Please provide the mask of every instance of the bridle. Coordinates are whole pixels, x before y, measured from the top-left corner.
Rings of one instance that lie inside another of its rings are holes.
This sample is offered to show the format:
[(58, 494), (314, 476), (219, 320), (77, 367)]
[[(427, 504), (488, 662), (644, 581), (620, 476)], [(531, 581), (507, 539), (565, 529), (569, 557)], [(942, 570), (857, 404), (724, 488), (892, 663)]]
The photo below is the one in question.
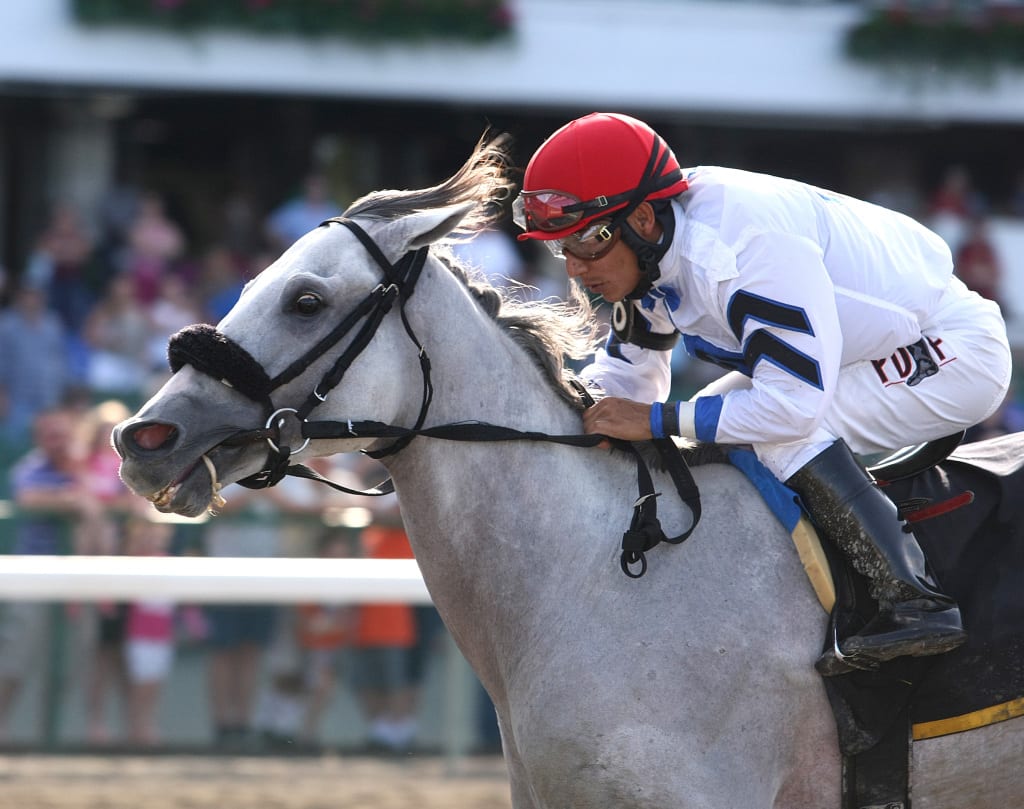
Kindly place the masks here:
[[(266, 488), (277, 484), (287, 475), (315, 480), (352, 495), (381, 496), (395, 491), (390, 479), (371, 489), (355, 490), (336, 483), (303, 465), (290, 463), (291, 456), (305, 449), (311, 439), (390, 438), (393, 442), (379, 451), (365, 451), (368, 456), (379, 459), (399, 452), (418, 436), (461, 441), (543, 441), (581, 447), (594, 447), (608, 438), (598, 435), (553, 435), (541, 432), (524, 431), (478, 422), (463, 422), (423, 428), (433, 397), (430, 360), (407, 317), (406, 308), (422, 272), (430, 247), (409, 251), (392, 264), (369, 235), (351, 219), (336, 218), (321, 225), (342, 224), (354, 234), (382, 270), (384, 278), (334, 329), (272, 379), (246, 349), (207, 323), (184, 328), (172, 337), (167, 350), (172, 373), (187, 365), (231, 387), (262, 406), (264, 427), (239, 431), (220, 443), (231, 448), (265, 440), (269, 451), (262, 470), (237, 482), (249, 488)], [(373, 421), (308, 421), (308, 417), (340, 382), (357, 357), (367, 347), (382, 322), (396, 304), (406, 333), (417, 351), (423, 383), (420, 410), (413, 427), (405, 428)], [(683, 500), (690, 506), (694, 521), (685, 533), (672, 539), (665, 535), (656, 516), (657, 496), (649, 470), (634, 445), (613, 439), (615, 445), (633, 454), (637, 461), (639, 494), (629, 530), (623, 536), (621, 567), (626, 574), (637, 579), (648, 569), (644, 552), (663, 540), (676, 545), (690, 536), (700, 518), (700, 494), (685, 463), (671, 441), (655, 442)], [(298, 408), (274, 406), (271, 393), (300, 376), (315, 362), (351, 333), (352, 339)], [(284, 429), (290, 413), (299, 429), (290, 431), (302, 444), (293, 450)], [(580, 385), (581, 396), (589, 397)]]
[[(384, 457), (403, 449), (425, 421), (433, 395), (429, 358), (406, 317), (405, 306), (415, 289), (428, 253), (427, 247), (407, 253), (393, 265), (366, 232), (351, 220), (337, 219), (323, 223), (337, 222), (346, 226), (356, 235), (383, 271), (384, 278), (343, 320), (306, 352), (272, 379), (262, 367), (244, 348), (210, 325), (198, 324), (184, 328), (170, 339), (168, 354), (172, 373), (186, 364), (226, 384), (262, 406), (265, 423), (263, 428), (238, 432), (222, 443), (234, 447), (264, 439), (270, 449), (264, 469), (238, 482), (251, 488), (263, 488), (275, 485), (287, 474), (289, 457), (302, 451), (314, 436), (301, 434), (302, 444), (294, 450), (284, 442), (283, 429), (288, 413), (303, 426), (312, 412), (342, 380), (354, 361), (368, 345), (385, 317), (397, 302), (405, 330), (418, 352), (423, 380), (423, 392), (419, 415), (410, 435), (402, 435), (389, 447), (379, 453), (367, 453), (373, 457)], [(352, 339), (298, 408), (275, 406), (270, 394), (300, 376), (315, 362), (353, 332)], [(347, 437), (367, 437), (357, 429), (373, 423), (347, 421)]]

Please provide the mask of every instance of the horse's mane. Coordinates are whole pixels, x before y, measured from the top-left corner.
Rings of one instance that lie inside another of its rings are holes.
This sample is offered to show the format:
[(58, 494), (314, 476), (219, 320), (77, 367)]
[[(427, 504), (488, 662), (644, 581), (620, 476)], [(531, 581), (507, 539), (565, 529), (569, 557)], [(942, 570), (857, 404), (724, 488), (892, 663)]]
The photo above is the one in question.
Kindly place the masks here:
[[(527, 352), (561, 396), (576, 407), (582, 407), (578, 396), (568, 383), (568, 360), (582, 360), (593, 353), (600, 341), (600, 327), (588, 301), (575, 284), (570, 285), (570, 299), (566, 302), (553, 300), (525, 301), (496, 287), (455, 258), (444, 242), (432, 251), (466, 287), (483, 310), (518, 344)], [(382, 190), (373, 192), (355, 201), (342, 216), (346, 217), (393, 221), (420, 211), (471, 202), (475, 204), (451, 235), (457, 238), (470, 238), (478, 232), (493, 227), (505, 214), (507, 201), (515, 190), (509, 153), (510, 137), (504, 133), (493, 137), (486, 131), (463, 166), (447, 180), (428, 188), (413, 190)]]

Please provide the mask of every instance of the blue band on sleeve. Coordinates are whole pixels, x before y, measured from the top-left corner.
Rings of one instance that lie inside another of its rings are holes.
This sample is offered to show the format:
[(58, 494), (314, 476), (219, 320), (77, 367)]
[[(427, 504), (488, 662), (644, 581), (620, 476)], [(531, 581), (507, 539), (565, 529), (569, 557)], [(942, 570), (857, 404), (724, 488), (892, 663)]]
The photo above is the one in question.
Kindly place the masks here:
[(651, 405), (650, 414), (650, 427), (653, 438), (665, 438), (663, 426), (663, 403), (656, 402)]
[(700, 397), (696, 400), (694, 417), (696, 437), (701, 442), (714, 443), (724, 401), (723, 396)]

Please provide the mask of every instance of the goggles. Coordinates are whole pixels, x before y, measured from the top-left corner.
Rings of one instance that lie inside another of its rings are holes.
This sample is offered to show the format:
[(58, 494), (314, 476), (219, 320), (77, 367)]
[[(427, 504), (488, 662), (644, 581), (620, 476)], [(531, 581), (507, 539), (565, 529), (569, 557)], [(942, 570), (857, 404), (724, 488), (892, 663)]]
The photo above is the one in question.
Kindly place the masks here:
[(566, 252), (580, 259), (588, 261), (599, 259), (610, 251), (619, 240), (620, 229), (612, 225), (611, 220), (602, 220), (560, 239), (548, 240), (543, 241), (556, 258), (565, 258)]
[(569, 193), (555, 190), (522, 191), (513, 204), (513, 218), (516, 224), (525, 231), (536, 229), (545, 232), (556, 232), (576, 224), (586, 215), (593, 213), (600, 209), (622, 203), (628, 195), (617, 195), (611, 198), (602, 195), (590, 200), (584, 201)]
[[(556, 232), (572, 226), (595, 208), (601, 208), (619, 202), (602, 195), (592, 200), (582, 202), (573, 195), (564, 192), (549, 190), (522, 192), (513, 203), (513, 220), (523, 231), (535, 229), (547, 232)], [(611, 219), (603, 219), (562, 238), (542, 240), (556, 258), (565, 258), (565, 252), (584, 260), (594, 260), (609, 252), (618, 240), (619, 229)]]

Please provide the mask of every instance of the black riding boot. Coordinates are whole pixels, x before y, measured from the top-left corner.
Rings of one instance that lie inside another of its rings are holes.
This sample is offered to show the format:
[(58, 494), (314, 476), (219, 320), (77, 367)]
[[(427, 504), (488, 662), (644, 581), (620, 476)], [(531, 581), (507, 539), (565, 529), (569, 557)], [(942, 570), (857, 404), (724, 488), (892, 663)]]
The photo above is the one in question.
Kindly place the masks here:
[[(855, 570), (869, 579), (871, 594), (879, 603), (879, 613), (855, 634), (839, 642), (840, 655), (878, 662), (906, 655), (925, 656), (949, 652), (967, 640), (956, 601), (942, 593), (927, 567), (925, 557), (914, 535), (903, 530), (893, 503), (879, 490), (844, 441), (840, 439), (794, 474), (786, 483), (800, 495), (820, 531), (848, 558)], [(817, 666), (823, 674), (839, 673), (844, 668), (831, 666), (824, 658), (837, 659), (828, 651)]]

